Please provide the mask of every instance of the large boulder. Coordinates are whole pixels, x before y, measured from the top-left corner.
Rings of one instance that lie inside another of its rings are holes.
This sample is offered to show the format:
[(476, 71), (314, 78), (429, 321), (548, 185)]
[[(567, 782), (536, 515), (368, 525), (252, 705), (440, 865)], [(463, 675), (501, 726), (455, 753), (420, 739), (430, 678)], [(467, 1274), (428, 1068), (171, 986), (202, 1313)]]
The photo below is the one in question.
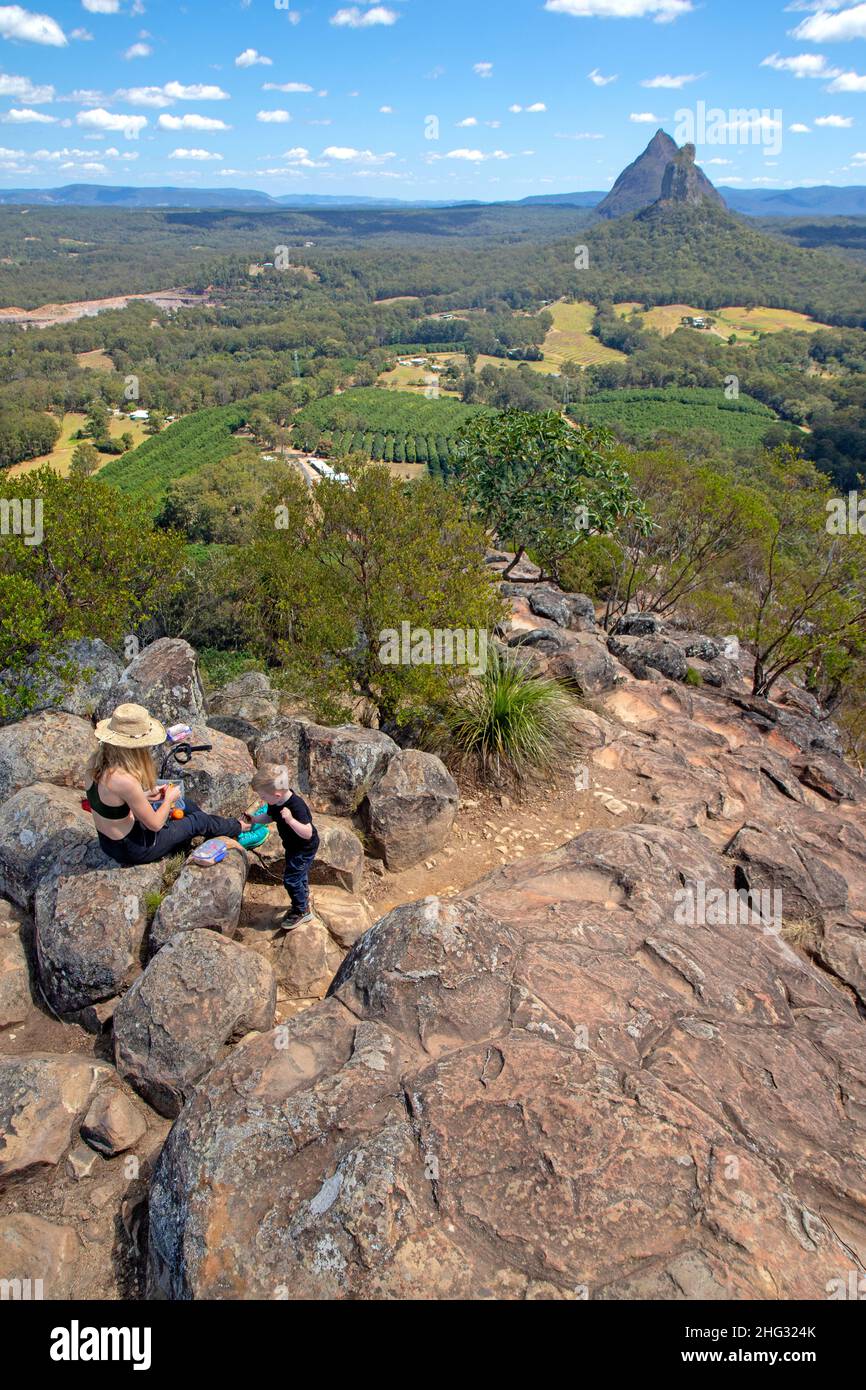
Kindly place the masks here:
[(613, 689), (617, 683), (619, 669), (602, 643), (592, 635), (576, 634), (566, 647), (551, 657), (547, 669), (548, 674), (573, 689), (581, 696), (588, 697)]
[[(35, 674), (14, 672), (14, 685), (17, 689), (23, 684), (28, 689), (28, 705), (32, 712), (44, 709), (60, 710), (89, 720), (94, 716), (121, 676), (123, 664), (111, 649), (100, 639), (80, 639), (63, 645), (58, 653), (53, 674)], [(69, 671), (69, 681), (59, 679), (57, 671)], [(0, 690), (6, 683), (6, 673), (0, 673)]]
[(383, 859), (388, 869), (397, 872), (412, 866), (443, 847), (448, 837), (459, 805), (458, 786), (439, 758), (432, 754), (413, 749), (399, 751), (391, 760), (385, 772), (368, 794), (362, 806), (362, 813), (370, 839), (371, 851)]
[(821, 1299), (866, 1238), (866, 1171), (861, 1022), (851, 998), (772, 931), (733, 916), (709, 923), (680, 911), (688, 884), (737, 895), (736, 862), (698, 833), (644, 825), (618, 831), (592, 830), (540, 859), (507, 865), (448, 903), (433, 898), (392, 911), (361, 938), (344, 961), (327, 997), (269, 1035), (248, 1040), (204, 1079), (177, 1120), (158, 1162), (150, 1198), (149, 1293), (176, 1298), (405, 1299)]
[(94, 867), (111, 863), (99, 848), (91, 816), (82, 809), (80, 791), (44, 783), (36, 783), (17, 792), (0, 805), (0, 894), (25, 908), (29, 905), (42, 879), (72, 865)]
[(22, 938), (23, 917), (10, 903), (0, 901), (0, 1030), (25, 1020), (33, 1007), (31, 995), (29, 965)]
[(252, 671), (243, 674), (207, 697), (208, 716), (229, 716), (239, 718), (259, 727), (267, 726), (275, 720), (279, 713), (279, 699), (266, 674), (258, 671)]
[(38, 1215), (17, 1211), (0, 1217), (0, 1281), (12, 1291), (5, 1296), (28, 1301), (32, 1299), (69, 1300), (77, 1295), (79, 1273), (76, 1264), (85, 1251), (74, 1227), (52, 1223)]
[(176, 880), (160, 904), (150, 928), (149, 945), (151, 954), (157, 952), (176, 933), (198, 929), (211, 929), (229, 937), (233, 936), (239, 923), (249, 863), (248, 855), (236, 842), (228, 840), (228, 854), (221, 862), (206, 867), (197, 865), (188, 859)]
[(34, 1054), (19, 1056), (0, 1057), (0, 1187), (13, 1180), (20, 1180), (54, 1167), (63, 1159), (77, 1135), (79, 1126), (96, 1092), (113, 1074), (112, 1068), (89, 1057), (70, 1053), (63, 1055)]
[(277, 967), (279, 980), (289, 998), (308, 999), (323, 999), (343, 959), (344, 953), (322, 922), (314, 920), (296, 927), (287, 934), (282, 943)]
[(337, 887), (317, 887), (312, 894), (313, 908), (317, 917), (321, 920), (341, 948), (347, 951), (373, 924), (373, 918), (368, 905), (364, 899)]
[(38, 980), (47, 1001), (58, 1014), (69, 1014), (120, 994), (142, 970), (142, 949), (151, 910), (148, 897), (159, 892), (165, 865), (157, 864), (94, 871), (44, 879), (35, 897), (35, 937)]
[(89, 1108), (80, 1128), (81, 1137), (92, 1149), (106, 1157), (112, 1157), (133, 1147), (147, 1130), (147, 1121), (139, 1103), (135, 1102), (118, 1087), (111, 1087), (98, 1093)]
[(577, 630), (592, 630), (595, 626), (595, 611), (593, 601), (585, 594), (563, 592), (549, 585), (526, 586), (528, 602), (533, 613), (551, 620), (561, 627)]
[(316, 816), (315, 822), (320, 842), (316, 857), (310, 871), (309, 881), (313, 884), (336, 886), (353, 894), (359, 889), (363, 875), (364, 861), (364, 847), (348, 822), (325, 816)]
[(176, 935), (158, 953), (122, 999), (114, 1015), (115, 1058), (119, 1072), (159, 1113), (171, 1117), (177, 1115), (201, 1078), (224, 1054), (226, 1046), (250, 1031), (268, 1029), (273, 1022), (277, 986), (271, 966), (261, 955), (238, 945), (209, 930), (197, 929)]
[(344, 725), (332, 728), (310, 723), (304, 729), (305, 759), (310, 803), (315, 811), (343, 815), (353, 813), (384, 772), (393, 756), (398, 752), (398, 746), (389, 736), (380, 731), (351, 725)]
[(677, 643), (665, 637), (655, 635), (646, 637), (630, 636), (611, 636), (608, 640), (609, 651), (638, 679), (646, 679), (649, 670), (656, 670), (670, 680), (684, 680), (688, 670), (688, 661), (684, 651)]
[(825, 912), (844, 910), (847, 902), (847, 885), (843, 876), (814, 853), (805, 851), (790, 834), (775, 832), (763, 827), (747, 824), (740, 829), (727, 846), (726, 853), (739, 862), (738, 879), (743, 889), (752, 894), (775, 893), (783, 921), (820, 918)]
[(0, 728), (0, 802), (20, 789), (36, 782), (52, 783), (65, 786), (84, 787), (87, 761), (96, 748), (92, 727), (87, 721), (63, 712), (45, 711)]
[(238, 815), (254, 800), (250, 785), (255, 768), (246, 743), (214, 728), (200, 726), (193, 731), (193, 744), (212, 744), (209, 751), (196, 753), (179, 774), (183, 780), (185, 794), (205, 811), (226, 816)]
[(257, 767), (269, 765), (281, 765), (287, 767), (289, 786), (303, 794), (309, 791), (306, 757), (305, 731), (310, 721), (301, 717), (281, 717), (268, 726), (256, 741), (254, 754)]
[(123, 671), (116, 683), (101, 701), (99, 711), (100, 717), (108, 717), (119, 703), (135, 703), (143, 706), (166, 726), (176, 722), (203, 723), (204, 695), (199, 675), (195, 650), (186, 641), (178, 638), (161, 638), (144, 648)]

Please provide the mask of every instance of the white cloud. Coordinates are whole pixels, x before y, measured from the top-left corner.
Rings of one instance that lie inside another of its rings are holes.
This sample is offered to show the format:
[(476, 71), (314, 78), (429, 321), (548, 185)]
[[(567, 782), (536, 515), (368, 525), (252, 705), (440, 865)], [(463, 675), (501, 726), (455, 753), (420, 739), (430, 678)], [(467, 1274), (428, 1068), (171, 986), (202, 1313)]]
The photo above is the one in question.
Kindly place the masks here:
[(169, 98), (179, 100), (228, 100), (230, 95), (218, 86), (210, 84), (193, 84), (185, 85), (175, 80), (165, 84), (163, 90)]
[(247, 48), (235, 57), (234, 61), (234, 65), (239, 68), (247, 68), (258, 65), (267, 66), (272, 66), (272, 59), (261, 54), (255, 48)]
[(521, 105), (517, 104), (513, 104), (508, 107), (509, 112), (513, 114), (520, 113), (523, 109)]
[(93, 36), (86, 28), (80, 27), (70, 31), (69, 38), (78, 41), (93, 41)]
[(393, 107), (389, 105), (384, 105), (379, 108), (379, 114), (393, 114)]
[(692, 0), (545, 0), (544, 8), (551, 12), (564, 14), (573, 17), (606, 18), (650, 18), (659, 23), (667, 23), (693, 10)]
[(174, 131), (189, 129), (203, 131), (225, 131), (231, 128), (221, 120), (197, 114), (190, 113), (182, 116), (163, 114), (159, 116), (157, 124), (160, 129)]
[(592, 140), (592, 141), (604, 139), (604, 135), (600, 133), (590, 132), (556, 132), (554, 138), (577, 141)]
[(828, 0), (827, 6), (803, 21), (793, 30), (793, 37), (811, 40), (819, 43), (826, 42), (846, 41), (859, 38), (866, 38), (866, 2), (834, 12), (832, 2)]
[(280, 83), (272, 83), (268, 82), (263, 84), (262, 90), (267, 91), (276, 91), (287, 94), (292, 93), (310, 93), (314, 90), (309, 84), (296, 82)]
[(840, 116), (841, 115), (832, 114), (827, 116), (815, 118), (814, 124), (819, 127), (825, 127), (841, 129), (845, 129), (850, 128), (853, 124), (853, 118)]
[(445, 159), (477, 163), (492, 159), (503, 160), (513, 157), (502, 150), (490, 152), (483, 152), (477, 149), (465, 148), (459, 148), (450, 151), (443, 155), (434, 154), (430, 158), (434, 160)]
[(148, 125), (148, 119), (143, 116), (119, 113), (111, 113), (103, 108), (95, 108), (90, 110), (79, 112), (76, 119), (78, 125), (86, 129), (121, 133), (128, 138), (137, 139), (140, 131)]
[(12, 108), (2, 116), (2, 120), (6, 123), (18, 124), (33, 123), (40, 123), (47, 124), (56, 122), (56, 118), (47, 114), (28, 108)]
[(715, 157), (701, 162), (708, 166), (729, 166), (732, 162), (731, 160), (719, 157)]
[(7, 39), (31, 42), (43, 45), (59, 47), (67, 46), (67, 39), (63, 31), (54, 19), (46, 15), (33, 13), (17, 5), (0, 6), (0, 37)]
[(91, 13), (98, 14), (117, 14), (120, 9), (120, 0), (82, 0), (83, 8)]
[(637, 113), (630, 113), (629, 120), (634, 123), (641, 123), (646, 124), (651, 123), (660, 125), (663, 119), (651, 112), (639, 112)]
[(603, 76), (597, 67), (588, 74), (588, 78), (596, 87), (603, 87), (617, 80), (618, 75)]
[(298, 147), (294, 147), (284, 152), (283, 158), (292, 162), (309, 160), (309, 151), (306, 147)]
[(52, 85), (36, 85), (29, 78), (0, 73), (0, 97), (10, 97), (19, 99), (31, 105), (38, 105), (54, 100), (55, 90)]
[(861, 92), (866, 91), (866, 77), (853, 71), (840, 72), (829, 85), (826, 89), (828, 93)]
[(643, 79), (640, 86), (653, 89), (670, 89), (677, 90), (692, 82), (699, 80), (701, 74), (690, 74), (674, 75), (664, 74), (648, 79)]
[(384, 25), (390, 26), (396, 23), (399, 17), (396, 12), (381, 5), (376, 5), (364, 11), (363, 12), (357, 5), (340, 9), (331, 17), (330, 24), (337, 27), (361, 28)]
[(537, 102), (530, 105), (526, 108), (526, 113), (542, 113), (547, 111), (546, 103), (541, 102)]
[(803, 53), (782, 58), (779, 54), (774, 53), (762, 60), (761, 66), (771, 68), (775, 70), (789, 72), (799, 79), (806, 78), (818, 78), (835, 76), (839, 70), (833, 69), (828, 69), (826, 60), (823, 55), (812, 53)]
[(479, 123), (477, 118), (473, 116), (470, 116), (456, 123), (456, 128), (465, 128), (476, 127)]
[(221, 161), (224, 157), (220, 154), (196, 148), (177, 148), (168, 156), (170, 159), (202, 161)]
[(493, 70), (493, 63), (488, 61), (482, 61), (473, 64), (473, 72), (481, 78), (491, 78)]
[(789, 131), (793, 133), (810, 133), (810, 128), (806, 125), (802, 123), (794, 123), (789, 126)]
[(256, 120), (262, 123), (287, 123), (291, 121), (292, 117), (288, 111), (281, 109), (273, 110), (261, 110), (257, 112)]
[(123, 54), (124, 59), (129, 60), (148, 57), (152, 54), (152, 49), (149, 44), (142, 42), (136, 42), (129, 47)]
[(86, 162), (81, 165), (83, 171), (103, 174), (108, 172), (106, 167), (104, 164), (97, 162)]
[(322, 153), (322, 158), (336, 160), (342, 162), (353, 162), (363, 164), (377, 164), (396, 157), (394, 152), (389, 152), (382, 154), (376, 154), (368, 149), (362, 150), (351, 147), (329, 146)]
[(175, 80), (160, 86), (149, 86), (121, 89), (116, 95), (132, 104), (155, 107), (166, 107), (179, 100), (197, 100), (208, 101), (229, 99), (229, 94), (218, 86), (209, 84), (197, 84), (185, 85)]

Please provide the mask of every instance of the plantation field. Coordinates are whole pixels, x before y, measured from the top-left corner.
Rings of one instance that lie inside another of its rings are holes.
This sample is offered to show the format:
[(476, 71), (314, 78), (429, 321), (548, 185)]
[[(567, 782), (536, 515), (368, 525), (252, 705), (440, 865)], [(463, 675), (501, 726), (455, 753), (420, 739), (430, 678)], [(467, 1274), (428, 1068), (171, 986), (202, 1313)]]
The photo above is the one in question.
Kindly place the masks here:
[(233, 432), (246, 423), (248, 413), (242, 403), (198, 411), (175, 422), (156, 435), (146, 439), (140, 446), (108, 464), (101, 472), (100, 478), (137, 500), (147, 501), (155, 512), (159, 510), (169, 483), (208, 464), (218, 463), (234, 452), (237, 447)]
[(352, 388), (338, 396), (321, 398), (308, 404), (295, 416), (295, 444), (323, 456), (337, 458), (357, 451), (374, 460), (396, 465), (411, 464), (427, 465), (432, 472), (447, 471), (451, 456), (451, 441), (459, 428), (483, 407), (468, 406), (446, 395), (433, 399), (407, 391), (374, 388)]
[(776, 418), (771, 410), (755, 400), (742, 395), (736, 400), (726, 400), (722, 390), (707, 388), (668, 388), (603, 391), (583, 403), (569, 408), (569, 415), (578, 422), (610, 430), (627, 441), (643, 444), (651, 442), (659, 432), (671, 432), (687, 436), (697, 429), (714, 432), (729, 447), (757, 447)]
[[(64, 415), (61, 426), (61, 434), (51, 453), (14, 465), (3, 471), (11, 476), (26, 473), (47, 464), (63, 477), (67, 475), (75, 449), (81, 441), (72, 437), (87, 423), (84, 413), (71, 412)], [(137, 447), (146, 437), (142, 423), (110, 417), (108, 431), (111, 438), (118, 438), (124, 433), (132, 433)], [(118, 458), (130, 458), (133, 450), (125, 455), (119, 456), (103, 455), (104, 462), (100, 464), (98, 471), (103, 472), (108, 465), (118, 462)]]
[(624, 359), (624, 354), (601, 343), (590, 333), (595, 313), (595, 306), (588, 302), (567, 303), (560, 301), (550, 306), (549, 310), (555, 322), (544, 339), (543, 348), (544, 358), (543, 362), (529, 362), (529, 367), (544, 372), (559, 370), (564, 362), (572, 360), (584, 366), (607, 361)]

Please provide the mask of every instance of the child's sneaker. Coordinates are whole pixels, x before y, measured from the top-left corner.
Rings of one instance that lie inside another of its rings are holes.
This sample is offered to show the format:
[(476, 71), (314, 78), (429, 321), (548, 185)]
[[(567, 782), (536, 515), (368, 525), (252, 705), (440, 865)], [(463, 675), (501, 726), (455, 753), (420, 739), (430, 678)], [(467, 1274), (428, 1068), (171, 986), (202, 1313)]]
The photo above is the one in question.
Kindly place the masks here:
[(278, 925), (282, 931), (287, 932), (294, 930), (298, 926), (306, 924), (314, 920), (314, 915), (310, 912), (300, 915), (294, 913), (292, 909), (288, 909), (284, 915), (279, 921)]
[[(270, 827), (267, 823), (253, 826), (249, 831), (242, 831), (238, 837), (238, 843), (245, 849), (255, 849), (266, 840), (270, 832)], [(253, 814), (261, 814), (267, 810), (267, 804), (261, 804)]]

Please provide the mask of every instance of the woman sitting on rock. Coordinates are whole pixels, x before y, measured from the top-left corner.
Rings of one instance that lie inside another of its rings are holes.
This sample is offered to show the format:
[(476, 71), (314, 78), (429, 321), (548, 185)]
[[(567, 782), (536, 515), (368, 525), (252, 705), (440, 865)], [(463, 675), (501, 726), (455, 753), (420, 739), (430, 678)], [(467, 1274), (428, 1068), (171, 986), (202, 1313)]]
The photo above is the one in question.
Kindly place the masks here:
[[(166, 729), (140, 705), (122, 703), (109, 718), (98, 723), (95, 732), (99, 747), (87, 768), (91, 782), (86, 795), (103, 852), (120, 865), (129, 866), (155, 862), (186, 846), (195, 836), (238, 838), (251, 827), (249, 820), (210, 815), (186, 799), (183, 819), (171, 819), (172, 808), (182, 793), (178, 785), (155, 788), (157, 774), (151, 750), (166, 741)], [(161, 798), (158, 810), (150, 803)]]

